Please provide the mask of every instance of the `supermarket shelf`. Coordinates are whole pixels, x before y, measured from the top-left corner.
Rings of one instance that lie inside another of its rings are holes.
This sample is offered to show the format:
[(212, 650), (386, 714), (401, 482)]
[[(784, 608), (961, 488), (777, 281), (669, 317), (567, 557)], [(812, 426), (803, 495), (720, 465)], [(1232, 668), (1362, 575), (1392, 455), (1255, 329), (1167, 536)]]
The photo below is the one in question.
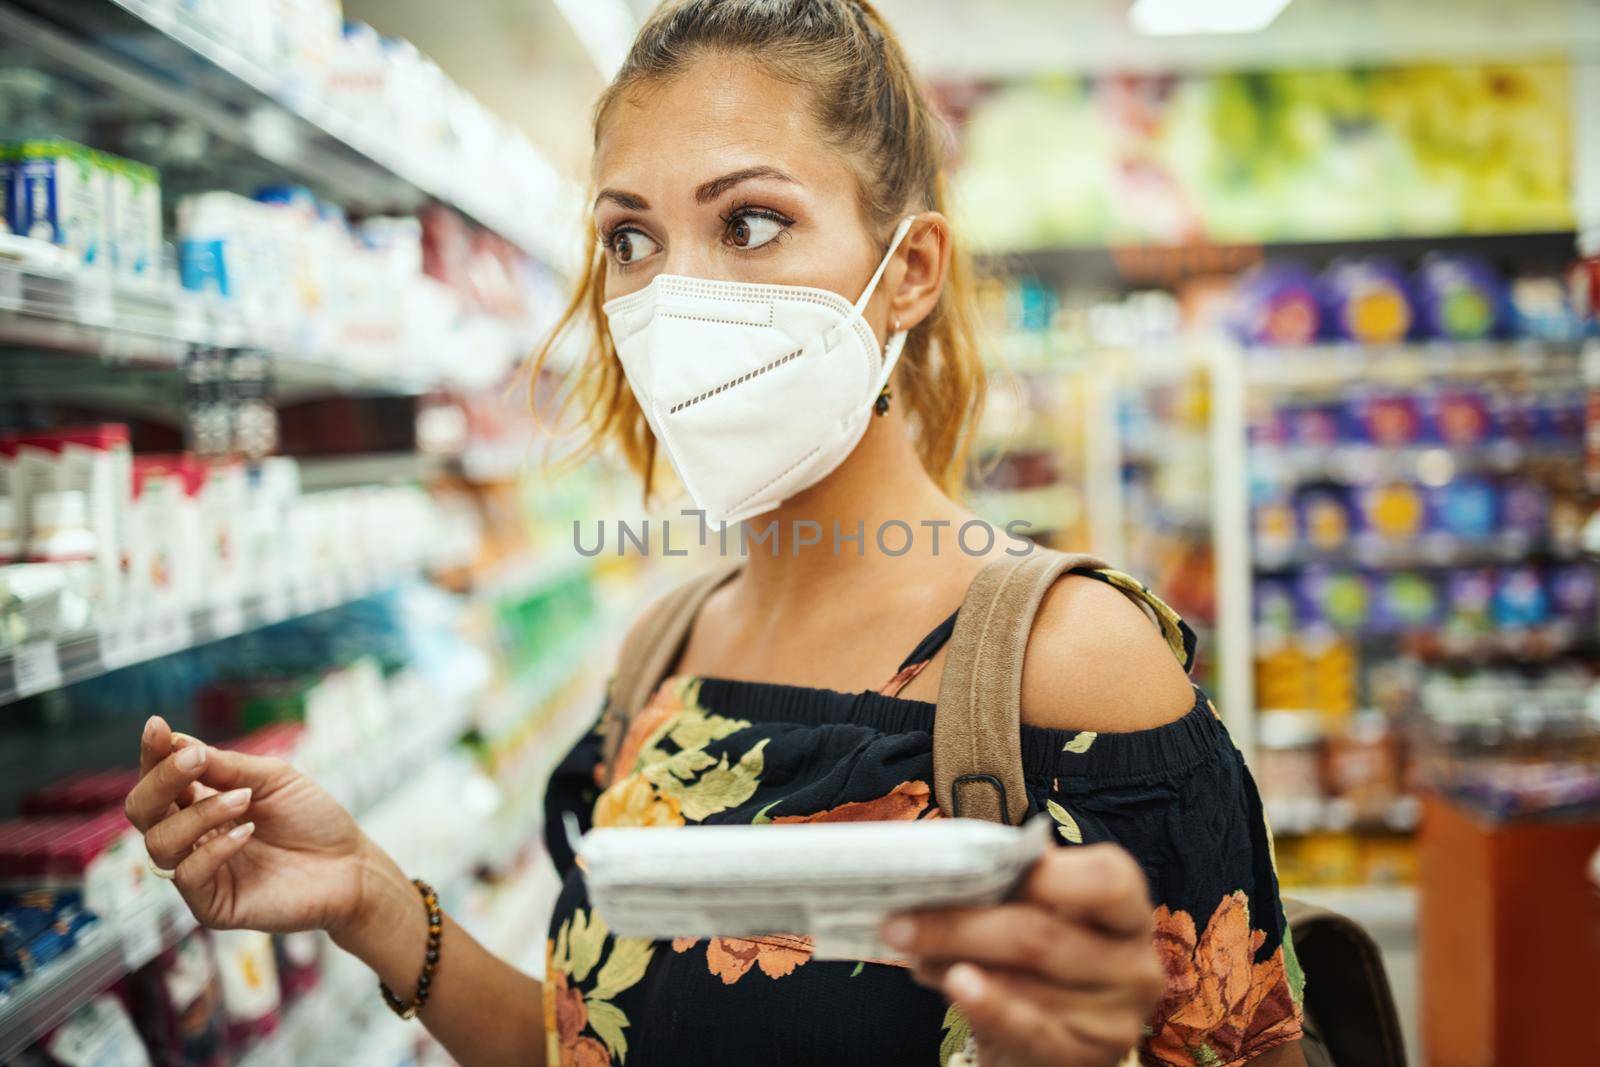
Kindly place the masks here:
[(1415, 259), (1431, 251), (1465, 252), (1561, 267), (1571, 260), (1575, 245), (1575, 233), (1567, 232), (1425, 236), (1328, 241), (1251, 244), (1130, 245), (1061, 247), (988, 254), (980, 257), (979, 266), (986, 271), (1132, 287), (1171, 284), (1189, 277), (1236, 272), (1269, 258), (1289, 258), (1318, 270), (1339, 257), (1354, 254), (1379, 255), (1402, 260)]
[[(0, 35), (72, 75), (102, 87), (124, 104), (195, 124), (223, 142), (345, 202), (413, 208), (430, 199), (445, 202), (560, 270), (568, 257), (560, 226), (541, 226), (517, 206), (476, 185), (472, 174), (446, 160), (408, 158), (378, 130), (365, 128), (305, 91), (288, 74), (268, 69), (192, 24), (170, 5), (137, 0), (15, 0), (12, 6), (0, 9)], [(571, 199), (551, 171), (552, 200)], [(550, 203), (550, 218), (558, 218), (564, 203)]]
[[(97, 280), (76, 278), (71, 271), (47, 263), (21, 264), (0, 260), (0, 340), (8, 344), (95, 355), (110, 361), (138, 362), (166, 366), (181, 365), (187, 345), (207, 343), (215, 330), (201, 304), (151, 292), (131, 292)], [(0, 256), (20, 255), (32, 257), (40, 242), (0, 235)]]
[(996, 528), (996, 540), (1005, 538), (1005, 524), (1019, 520), (1029, 523), (1031, 528), (1018, 532), (1030, 534), (1062, 529), (1078, 521), (1083, 515), (1083, 502), (1079, 490), (1071, 484), (1063, 482), (1034, 488), (1013, 490), (985, 490), (972, 495), (972, 509)]
[(1390, 933), (1408, 934), (1415, 930), (1418, 916), (1418, 901), (1416, 888), (1408, 886), (1308, 887), (1286, 886), (1282, 888), (1283, 896), (1336, 912), (1354, 920), (1375, 935)]
[(195, 927), (195, 921), (175, 891), (162, 887), (151, 902), (113, 924), (103, 922), (82, 932), (75, 947), (28, 979), (23, 985), (0, 1000), (0, 1063), (9, 1062), (45, 1033), (65, 1020), (72, 1012), (127, 973), (140, 968)]
[(1266, 817), (1274, 835), (1284, 837), (1325, 832), (1346, 832), (1376, 834), (1402, 834), (1414, 832), (1419, 822), (1420, 804), (1415, 797), (1400, 797), (1389, 803), (1381, 818), (1364, 820), (1358, 818), (1354, 806), (1345, 801), (1314, 799), (1295, 801), (1267, 799), (1264, 804)]
[[(195, 928), (195, 920), (173, 888), (153, 882), (148, 891), (156, 896), (136, 910), (87, 930), (74, 948), (0, 1002), (0, 1064), (14, 1056), (122, 976), (140, 968)], [(346, 762), (337, 772), (318, 768), (316, 774), (329, 792), (363, 818), (421, 774), (442, 749), (463, 735), (472, 721), (473, 703), (465, 699), (443, 709), (430, 727), (384, 748), (385, 758)], [(296, 1033), (295, 1027), (312, 1021), (290, 1022), (306, 1014), (327, 1022), (337, 1020), (297, 1006), (277, 1033), (248, 1055), (248, 1062), (276, 1055)], [(295, 1060), (263, 1059), (259, 1062), (293, 1064)]]
[(103, 626), (94, 632), (71, 637), (27, 642), (0, 656), (0, 706), (139, 663), (185, 651), (247, 631), (351, 603), (398, 585), (419, 573), (426, 564), (422, 562), (399, 570), (324, 575), (320, 580), (223, 603), (121, 625)]
[(439, 475), (447, 467), (447, 457), (418, 452), (381, 452), (344, 455), (317, 455), (295, 456), (299, 466), (301, 487), (305, 491), (314, 491), (381, 484), (425, 482)]
[(1341, 388), (1364, 384), (1419, 384), (1443, 378), (1458, 379), (1556, 374), (1578, 378), (1581, 348), (1578, 343), (1514, 341), (1465, 343), (1444, 342), (1386, 345), (1340, 343), (1289, 348), (1252, 348), (1245, 351), (1244, 370), (1247, 386), (1270, 389), (1314, 389)]
[(1552, 553), (1546, 544), (1508, 532), (1494, 539), (1477, 542), (1458, 542), (1447, 538), (1424, 535), (1415, 541), (1402, 543), (1381, 541), (1359, 542), (1348, 548), (1329, 552), (1310, 551), (1298, 545), (1284, 552), (1258, 544), (1255, 550), (1255, 571), (1261, 575), (1288, 572), (1314, 566), (1336, 569), (1369, 568), (1394, 568), (1415, 569), (1493, 566), (1516, 564), (1577, 561), (1577, 555), (1568, 558)]
[(1573, 441), (1566, 449), (1555, 445), (1529, 446), (1513, 441), (1502, 441), (1476, 448), (1457, 448), (1444, 445), (1392, 447), (1352, 444), (1325, 446), (1253, 443), (1249, 459), (1258, 479), (1288, 484), (1312, 480), (1358, 485), (1398, 479), (1439, 486), (1462, 474), (1501, 474), (1539, 465), (1559, 463), (1576, 464), (1581, 458), (1581, 442)]
[[(495, 691), (483, 703), (477, 722), (479, 736), (492, 743), (518, 728), (527, 718), (531, 709), (539, 708), (578, 676), (583, 669), (593, 663), (595, 649), (621, 632), (616, 619), (602, 613), (569, 629), (541, 652), (537, 663), (524, 673)], [(592, 721), (597, 709), (588, 708), (588, 720)]]
[(300, 393), (328, 392), (414, 395), (426, 392), (431, 383), (412, 375), (354, 371), (323, 355), (301, 352), (283, 339), (270, 339), (247, 327), (224, 305), (182, 290), (130, 290), (110, 285), (108, 281), (36, 261), (31, 248), (25, 253), (30, 262), (7, 261), (7, 252), (39, 242), (0, 235), (0, 344), (96, 357), (108, 363), (175, 369), (181, 367), (190, 346), (259, 349), (270, 353), (273, 380), (278, 389)]
[(319, 1034), (341, 1030), (365, 997), (377, 997), (375, 983), (363, 972), (344, 971), (330, 978), (326, 978), (285, 1009), (280, 1024), (271, 1034), (253, 1043), (234, 1063), (234, 1067), (292, 1067), (301, 1061), (302, 1053), (316, 1045)]

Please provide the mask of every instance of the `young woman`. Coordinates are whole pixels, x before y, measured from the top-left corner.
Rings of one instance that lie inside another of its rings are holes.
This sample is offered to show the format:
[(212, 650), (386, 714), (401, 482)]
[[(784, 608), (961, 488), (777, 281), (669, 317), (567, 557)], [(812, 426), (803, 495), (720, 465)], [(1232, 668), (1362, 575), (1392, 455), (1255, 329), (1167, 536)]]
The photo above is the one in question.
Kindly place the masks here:
[[(977, 571), (1015, 542), (956, 536), (973, 516), (952, 499), (983, 393), (966, 273), (945, 208), (940, 131), (894, 37), (869, 4), (847, 0), (681, 0), (652, 17), (596, 111), (592, 256), (566, 319), (594, 330), (583, 386), (596, 443), (616, 445), (649, 486), (661, 448), (704, 510), (778, 533), (781, 552), (762, 546), (704, 602), (670, 676), (634, 714), (615, 761), (605, 764), (598, 730), (568, 755), (550, 787), (550, 824), (572, 811), (588, 826), (934, 818), (930, 730), (952, 615)], [(1207, 700), (1186, 678), (1193, 635), (1138, 584), (1112, 571), (1066, 576), (1048, 592), (1028, 643), (1021, 691), (1028, 809), (1052, 814), (1061, 840), (1009, 904), (893, 919), (882, 931), (896, 958), (858, 963), (815, 960), (801, 936), (648, 943), (610, 937), (557, 830), (549, 845), (566, 881), (551, 924), (548, 975), (542, 985), (489, 954), (446, 917), (436, 920), (412, 883), (320, 788), (284, 764), (207, 747), (152, 719), (142, 737), (143, 776), (126, 810), (203, 924), (282, 931), (319, 927), (367, 963), (402, 1005), (427, 992), (420, 1018), (462, 1064), (918, 1064), (1051, 1065), (1300, 1063), (1300, 978), (1280, 907), (1268, 835), (1252, 780)]]

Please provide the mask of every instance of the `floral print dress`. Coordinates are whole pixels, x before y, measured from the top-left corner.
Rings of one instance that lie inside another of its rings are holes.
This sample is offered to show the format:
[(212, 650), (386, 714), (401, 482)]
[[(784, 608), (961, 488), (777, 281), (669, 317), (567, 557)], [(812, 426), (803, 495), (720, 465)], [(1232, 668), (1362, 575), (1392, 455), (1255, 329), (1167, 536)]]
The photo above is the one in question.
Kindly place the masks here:
[[(579, 742), (555, 771), (546, 801), (547, 845), (564, 880), (550, 928), (543, 1002), (551, 1063), (579, 1067), (610, 1065), (895, 1064), (937, 1067), (970, 1061), (969, 1030), (958, 1012), (893, 961), (815, 961), (805, 936), (655, 941), (612, 937), (588, 898), (562, 828), (567, 811), (584, 827), (930, 819), (943, 817), (931, 794), (933, 703), (896, 696), (950, 638), (954, 615), (924, 639), (880, 690), (859, 693), (688, 675), (667, 677), (631, 722), (616, 763), (618, 778), (603, 791), (599, 727)], [(1021, 742), (1030, 813), (1049, 812), (1062, 847), (1109, 841), (1125, 847), (1143, 866), (1155, 905), (1155, 943), (1168, 975), (1166, 994), (1149, 1021), (1139, 1055), (1146, 1066), (1217, 1067), (1239, 1064), (1300, 1035), (1302, 981), (1280, 904), (1270, 836), (1254, 782), (1206, 695), (1196, 686), (1191, 710), (1167, 726), (1127, 733), (1074, 732), (1022, 725)], [(1080, 572), (1113, 584), (1148, 607), (1187, 670), (1193, 661), (1194, 634), (1171, 610), (1131, 577), (1107, 570)]]

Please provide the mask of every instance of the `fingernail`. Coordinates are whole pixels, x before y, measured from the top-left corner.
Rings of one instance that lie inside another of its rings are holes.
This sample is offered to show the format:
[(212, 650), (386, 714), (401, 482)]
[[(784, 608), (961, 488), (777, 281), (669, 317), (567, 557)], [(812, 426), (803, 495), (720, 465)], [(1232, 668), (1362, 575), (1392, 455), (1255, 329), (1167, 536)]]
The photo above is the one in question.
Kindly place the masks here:
[(881, 928), (880, 935), (883, 941), (891, 948), (904, 949), (910, 945), (915, 935), (915, 921), (902, 917), (888, 919)]
[(253, 832), (255, 828), (254, 821), (241, 824), (228, 832), (228, 836), (232, 839), (238, 841), (242, 841), (249, 837)]
[(986, 980), (980, 971), (969, 964), (957, 964), (950, 969), (945, 978), (945, 987), (951, 998), (971, 1004), (982, 999), (986, 986)]
[(231, 808), (242, 808), (247, 804), (251, 796), (253, 790), (249, 787), (232, 790), (222, 795), (221, 802), (224, 807)]
[(152, 715), (147, 720), (143, 727), (142, 738), (147, 741), (152, 737), (156, 730), (157, 716)]
[(206, 756), (206, 748), (202, 745), (194, 745), (183, 749), (176, 757), (176, 764), (179, 769), (187, 772), (196, 770), (204, 763)]
[(199, 744), (198, 740), (190, 735), (177, 731), (173, 731), (171, 735), (173, 748), (179, 748)]

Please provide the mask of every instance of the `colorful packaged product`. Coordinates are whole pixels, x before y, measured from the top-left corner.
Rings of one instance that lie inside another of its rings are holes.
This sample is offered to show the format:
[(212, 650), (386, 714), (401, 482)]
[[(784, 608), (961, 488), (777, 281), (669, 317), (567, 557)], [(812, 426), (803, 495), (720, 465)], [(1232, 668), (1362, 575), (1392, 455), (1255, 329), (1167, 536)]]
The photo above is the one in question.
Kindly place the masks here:
[(1306, 490), (1298, 496), (1299, 526), (1308, 545), (1317, 552), (1326, 553), (1338, 552), (1349, 544), (1354, 531), (1353, 513), (1347, 495), (1338, 489), (1318, 489)]
[(1435, 530), (1450, 537), (1469, 542), (1482, 542), (1493, 536), (1496, 530), (1498, 494), (1493, 484), (1484, 478), (1467, 477), (1458, 479), (1428, 491)]
[(1468, 634), (1487, 633), (1491, 628), (1491, 610), (1495, 595), (1495, 573), (1484, 567), (1451, 571), (1446, 580), (1446, 599), (1450, 628)]
[(12, 174), (11, 231), (19, 235), (45, 241), (67, 249), (76, 264), (88, 270), (105, 270), (111, 265), (107, 235), (107, 176), (98, 153), (62, 138), (12, 141), (0, 146)]
[(1432, 438), (1450, 447), (1467, 448), (1484, 444), (1495, 432), (1488, 398), (1479, 390), (1455, 387), (1446, 387), (1428, 395), (1425, 402)]
[(1255, 603), (1255, 620), (1258, 627), (1276, 633), (1288, 634), (1295, 630), (1297, 623), (1297, 608), (1293, 585), (1287, 581), (1271, 579), (1261, 579), (1254, 583), (1253, 592)]
[(1278, 559), (1290, 554), (1298, 540), (1298, 524), (1295, 509), (1287, 498), (1278, 496), (1257, 502), (1253, 510), (1253, 518), (1256, 554), (1263, 559)]
[(1360, 414), (1360, 424), (1364, 429), (1367, 439), (1378, 446), (1393, 448), (1408, 446), (1420, 440), (1423, 435), (1423, 416), (1417, 396), (1400, 393), (1385, 393), (1360, 398), (1357, 403)]
[(259, 1039), (275, 1031), (280, 1021), (282, 997), (271, 934), (247, 930), (221, 930), (210, 933), (221, 980), (228, 1042), (235, 1046)]
[(1342, 630), (1358, 629), (1368, 620), (1370, 609), (1370, 598), (1368, 584), (1364, 576), (1354, 572), (1328, 572), (1309, 567), (1301, 576), (1298, 585), (1300, 605), (1299, 616), (1306, 625), (1312, 627), (1322, 625)]
[(1541, 626), (1551, 619), (1551, 600), (1537, 570), (1530, 567), (1517, 567), (1502, 571), (1496, 583), (1493, 598), (1493, 617), (1497, 626), (1504, 629), (1519, 629)]
[(100, 152), (99, 157), (107, 176), (108, 188), (108, 225), (111, 259), (119, 281), (141, 287), (152, 287), (161, 281), (162, 225), (160, 176), (155, 168)]
[(151, 1062), (144, 1043), (121, 1001), (114, 994), (102, 993), (76, 1011), (41, 1044), (58, 1067), (151, 1067)]
[(1549, 496), (1545, 488), (1536, 482), (1523, 479), (1515, 479), (1507, 482), (1500, 492), (1500, 531), (1527, 543), (1535, 542), (1547, 533), (1549, 521)]
[(1351, 716), (1342, 729), (1331, 732), (1326, 743), (1324, 771), (1327, 789), (1332, 796), (1350, 804), (1358, 821), (1378, 822), (1401, 791), (1401, 763), (1399, 738), (1386, 717), (1381, 712), (1365, 711)]
[(1507, 298), (1505, 283), (1497, 271), (1480, 257), (1466, 254), (1435, 252), (1424, 257), (1414, 278), (1419, 327), (1427, 338), (1452, 341), (1480, 341), (1496, 336), (1504, 323)]
[(1387, 542), (1406, 542), (1420, 535), (1425, 528), (1427, 515), (1426, 503), (1418, 487), (1403, 481), (1359, 489), (1357, 496), (1363, 530)]
[(225, 1040), (225, 1018), (220, 975), (206, 934), (196, 930), (162, 953), (131, 977), (130, 996), (141, 1032), (145, 1035), (155, 1067), (226, 1067), (229, 1062)]
[(276, 935), (273, 939), (282, 994), (285, 1000), (292, 1000), (315, 988), (320, 979), (323, 948), (322, 935), (313, 930)]
[(1588, 564), (1575, 564), (1555, 569), (1550, 578), (1551, 597), (1555, 613), (1581, 627), (1592, 627), (1596, 624), (1597, 595), (1597, 580), (1595, 568)]
[(1304, 446), (1321, 447), (1330, 446), (1348, 438), (1344, 405), (1333, 403), (1316, 405), (1296, 405), (1285, 410), (1284, 417), (1288, 425), (1288, 436), (1293, 443)]
[(1400, 571), (1385, 575), (1376, 580), (1377, 602), (1374, 614), (1378, 626), (1384, 630), (1401, 631), (1425, 628), (1434, 624), (1440, 615), (1441, 597), (1435, 583), (1427, 576), (1416, 572)]
[(1369, 344), (1394, 344), (1405, 340), (1412, 328), (1414, 316), (1403, 273), (1393, 263), (1377, 258), (1339, 260), (1328, 268), (1321, 280), (1324, 303), (1332, 334), (1337, 339)]
[(1570, 291), (1558, 275), (1535, 275), (1517, 276), (1510, 287), (1510, 330), (1515, 336), (1557, 343), (1568, 343), (1582, 338), (1584, 329), (1582, 318), (1572, 303)]
[(1233, 319), (1234, 329), (1245, 343), (1260, 346), (1288, 347), (1308, 345), (1317, 340), (1323, 330), (1315, 277), (1303, 267), (1293, 263), (1268, 261), (1241, 276), (1236, 286)]

